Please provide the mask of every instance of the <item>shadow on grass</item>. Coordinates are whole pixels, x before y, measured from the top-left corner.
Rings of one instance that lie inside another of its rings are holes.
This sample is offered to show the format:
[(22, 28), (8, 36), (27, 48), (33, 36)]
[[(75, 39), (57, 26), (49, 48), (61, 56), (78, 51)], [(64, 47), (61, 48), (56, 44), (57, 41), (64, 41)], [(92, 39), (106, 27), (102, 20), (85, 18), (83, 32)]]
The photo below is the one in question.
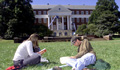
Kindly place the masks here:
[(49, 63), (45, 62), (41, 62), (43, 63), (39, 63), (45, 66), (47, 66), (53, 64), (54, 64), (54, 65), (59, 63), (55, 62), (47, 62)]
[(36, 65), (31, 65), (34, 66), (45, 66), (45, 67), (53, 64), (54, 64), (54, 65), (59, 63), (55, 62), (47, 62), (49, 63), (46, 62), (42, 62)]
[(36, 65), (29, 65), (25, 67), (21, 68), (24, 70), (24, 69), (27, 70), (29, 69), (38, 67), (43, 66), (47, 67), (48, 66), (54, 64), (59, 64), (55, 62), (48, 62), (50, 63), (44, 62), (42, 62)]

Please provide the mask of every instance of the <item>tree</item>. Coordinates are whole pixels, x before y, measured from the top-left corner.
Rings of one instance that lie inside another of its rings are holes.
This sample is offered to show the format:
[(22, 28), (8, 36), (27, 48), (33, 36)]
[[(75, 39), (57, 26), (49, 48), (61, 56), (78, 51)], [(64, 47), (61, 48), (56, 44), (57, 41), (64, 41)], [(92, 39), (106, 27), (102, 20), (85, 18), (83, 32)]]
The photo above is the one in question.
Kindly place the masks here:
[(16, 36), (20, 36), (19, 35), (23, 36), (25, 34), (31, 34), (33, 25), (34, 25), (34, 18), (35, 20), (32, 8), (30, 4), (30, 2), (33, 2), (30, 0), (18, 0), (15, 6), (15, 17), (16, 17), (18, 21), (17, 20), (17, 25), (16, 23), (14, 30), (15, 28), (15, 32)]
[(104, 33), (100, 33), (101, 35), (101, 36), (105, 34), (110, 34), (107, 32), (114, 33), (118, 32), (118, 26), (119, 28), (118, 20), (119, 14), (118, 7), (115, 2), (114, 0), (97, 0), (99, 1), (95, 4), (97, 4), (94, 11), (93, 12), (89, 18), (89, 20), (88, 24), (93, 24), (101, 26), (100, 27), (96, 29), (99, 29), (96, 31), (101, 31), (101, 27), (106, 26), (105, 27), (105, 30), (109, 30), (105, 33), (104, 31)]
[[(5, 27), (7, 27), (5, 23), (4, 12), (6, 12), (6, 8), (4, 2), (4, 0), (1, 0), (0, 3), (0, 36), (2, 36), (3, 37), (5, 32), (7, 28)], [(6, 21), (7, 21), (7, 20), (6, 19)]]
[(98, 27), (94, 24), (89, 24), (88, 26), (87, 24), (88, 34), (89, 35), (95, 35), (96, 30), (97, 32), (96, 27)]
[(120, 10), (118, 15), (119, 17), (119, 21), (120, 19)]
[(112, 15), (110, 11), (107, 11), (105, 12), (101, 15), (99, 16), (97, 21), (95, 21), (99, 24), (101, 24), (107, 27), (105, 28), (107, 29), (113, 33), (115, 33), (117, 30), (119, 26), (117, 25), (119, 25), (118, 22), (118, 17), (113, 14)]
[(97, 26), (96, 24), (96, 32), (94, 32), (94, 36), (95, 35), (99, 37), (103, 37), (105, 35), (109, 34), (110, 32), (107, 28), (106, 30), (106, 26), (98, 24)]
[(3, 29), (2, 20), (2, 5), (0, 1), (0, 7), (1, 5), (0, 10), (0, 37), (2, 34)]
[(48, 27), (42, 24), (38, 25), (34, 25), (33, 28), (33, 32), (37, 33), (37, 35), (38, 33), (40, 37), (49, 36), (53, 33), (52, 31), (48, 29)]
[(2, 23), (0, 26), (3, 26), (4, 28), (3, 34), (5, 38), (13, 38), (15, 36), (22, 37), (22, 36), (31, 34), (33, 25), (34, 23), (34, 18), (35, 20), (32, 8), (30, 2), (31, 4), (32, 0), (4, 0), (0, 2), (2, 5), (0, 8), (1, 10), (2, 8), (2, 18), (0, 18), (0, 19)]
[(82, 35), (86, 35), (88, 30), (87, 29), (86, 24), (83, 24), (79, 26), (75, 33), (78, 34)]
[(17, 23), (17, 19), (10, 19), (8, 23), (6, 24), (9, 26), (4, 36), (6, 39), (12, 38), (14, 35), (15, 30), (14, 30), (13, 26)]

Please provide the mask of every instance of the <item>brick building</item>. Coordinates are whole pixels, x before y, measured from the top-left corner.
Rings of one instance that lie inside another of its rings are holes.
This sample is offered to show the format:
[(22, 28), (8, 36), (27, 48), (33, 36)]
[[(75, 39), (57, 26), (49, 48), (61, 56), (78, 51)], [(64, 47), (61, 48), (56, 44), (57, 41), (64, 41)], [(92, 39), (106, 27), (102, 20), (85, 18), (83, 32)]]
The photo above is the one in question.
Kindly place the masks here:
[(35, 16), (36, 20), (35, 18), (35, 24), (42, 24), (48, 26), (48, 28), (52, 30), (54, 32), (53, 35), (56, 36), (72, 36), (74, 31), (82, 24), (87, 24), (90, 16), (92, 12), (95, 8), (95, 6), (79, 5), (32, 5), (32, 6)]

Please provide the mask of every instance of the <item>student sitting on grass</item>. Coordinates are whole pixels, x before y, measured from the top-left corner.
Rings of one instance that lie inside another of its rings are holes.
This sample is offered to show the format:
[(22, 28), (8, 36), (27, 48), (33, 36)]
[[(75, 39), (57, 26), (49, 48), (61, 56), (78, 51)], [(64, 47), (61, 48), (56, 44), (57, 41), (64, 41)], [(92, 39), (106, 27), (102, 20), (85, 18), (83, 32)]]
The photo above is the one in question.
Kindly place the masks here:
[(87, 70), (87, 68), (84, 68), (87, 66), (91, 64), (94, 64), (96, 60), (96, 55), (90, 43), (87, 39), (84, 39), (82, 42), (80, 37), (73, 37), (71, 40), (71, 42), (73, 45), (78, 47), (78, 54), (74, 56), (68, 57), (64, 57), (60, 58), (60, 62), (63, 64), (67, 64), (67, 65), (72, 67), (72, 70)]
[(39, 52), (40, 50), (38, 46), (38, 35), (36, 34), (32, 34), (27, 40), (22, 42), (18, 47), (16, 51), (13, 59), (14, 67), (18, 67), (21, 68), (28, 65), (34, 65), (40, 63), (41, 55), (45, 52)]

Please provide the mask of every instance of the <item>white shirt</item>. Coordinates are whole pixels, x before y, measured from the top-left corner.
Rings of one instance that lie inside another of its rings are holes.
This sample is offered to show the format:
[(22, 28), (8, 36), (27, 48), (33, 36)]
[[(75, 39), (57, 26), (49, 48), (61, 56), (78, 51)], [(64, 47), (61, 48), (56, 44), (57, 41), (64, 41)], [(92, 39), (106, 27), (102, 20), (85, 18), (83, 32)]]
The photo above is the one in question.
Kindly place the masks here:
[(13, 61), (17, 61), (23, 59), (23, 60), (31, 56), (37, 55), (41, 55), (37, 53), (34, 53), (33, 50), (33, 46), (31, 41), (26, 41), (22, 43), (18, 46), (18, 47), (14, 56)]

